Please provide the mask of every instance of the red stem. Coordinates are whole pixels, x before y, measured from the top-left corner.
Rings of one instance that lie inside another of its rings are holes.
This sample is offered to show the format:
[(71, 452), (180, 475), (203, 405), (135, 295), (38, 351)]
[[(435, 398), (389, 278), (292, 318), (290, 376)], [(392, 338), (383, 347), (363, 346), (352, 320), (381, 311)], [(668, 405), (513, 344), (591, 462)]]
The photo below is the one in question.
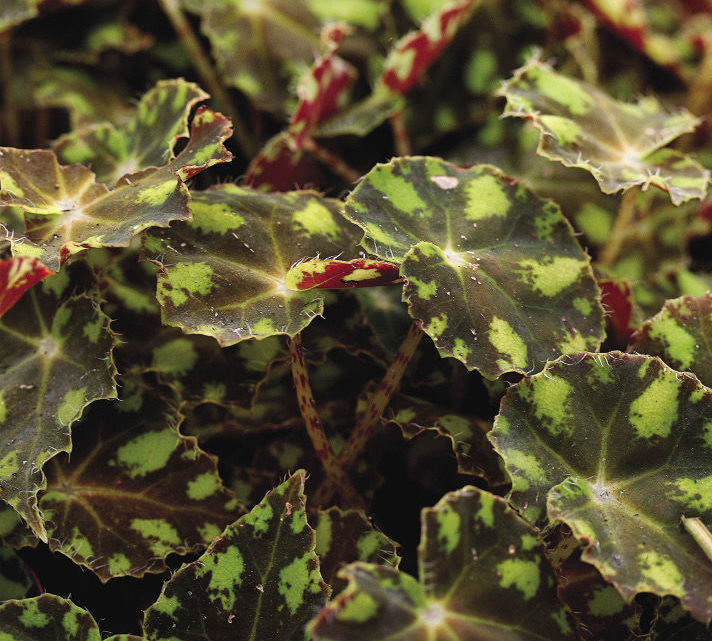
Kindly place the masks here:
[(351, 483), (346, 473), (339, 463), (323, 428), (317, 409), (309, 381), (302, 342), (301, 335), (298, 334), (288, 340), (293, 379), (296, 390), (300, 411), (305, 423), (307, 433), (318, 456), (324, 468), (331, 487), (335, 486), (346, 504), (363, 509), (365, 504)]
[[(354, 464), (359, 455), (366, 445), (396, 390), (411, 359), (415, 352), (423, 334), (418, 323), (413, 323), (384, 376), (371, 398), (368, 407), (357, 418), (356, 425), (340, 454), (337, 461), (340, 469), (347, 470)], [(326, 503), (333, 493), (334, 488), (331, 484), (325, 483), (315, 493), (315, 502)]]

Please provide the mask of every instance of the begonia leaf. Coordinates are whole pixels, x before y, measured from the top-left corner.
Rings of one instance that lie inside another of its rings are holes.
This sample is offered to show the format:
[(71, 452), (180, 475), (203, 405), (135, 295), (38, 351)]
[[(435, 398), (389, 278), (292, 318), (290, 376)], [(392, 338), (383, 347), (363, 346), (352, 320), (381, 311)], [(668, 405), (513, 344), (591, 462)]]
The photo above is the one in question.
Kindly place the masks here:
[(172, 553), (183, 554), (203, 550), (241, 512), (236, 499), (222, 484), (214, 459), (199, 449), (194, 439), (181, 436), (178, 431), (181, 415), (157, 395), (124, 384), (125, 399), (115, 402), (94, 404), (75, 429), (71, 458), (55, 457), (46, 469), (48, 490), (40, 497), (39, 506), (48, 531), (50, 550), (60, 550), (78, 564), (89, 568), (104, 582), (116, 576), (142, 576), (147, 572), (160, 572), (166, 569), (165, 558)]
[(544, 362), (562, 353), (598, 348), (604, 327), (598, 289), (587, 257), (574, 238), (571, 227), (553, 202), (541, 199), (520, 184), (513, 182), (492, 166), (482, 165), (465, 170), (436, 158), (416, 157), (393, 160), (370, 171), (346, 201), (346, 216), (365, 231), (362, 247), (380, 258), (401, 264), (401, 274), (405, 278), (404, 297), (412, 317), (423, 322), (423, 328), (433, 339), (442, 356), (453, 356), (492, 379), (507, 371), (525, 372), (541, 368)]
[(340, 575), (350, 581), (348, 587), (326, 606), (310, 626), (314, 641), (348, 641), (397, 639), (405, 641), (429, 639), (505, 639), (512, 641), (541, 639), (576, 640), (571, 616), (557, 599), (553, 576), (543, 554), (543, 548), (534, 531), (500, 498), (472, 487), (466, 487), (461, 490), (447, 494), (437, 505), (422, 512), (422, 535), (419, 551), (420, 583), (408, 575), (392, 568), (360, 563), (347, 566)]
[(597, 568), (606, 581), (613, 583), (627, 601), (640, 591), (677, 596), (695, 617), (707, 622), (712, 616), (712, 606), (707, 596), (712, 592), (712, 566), (696, 543), (679, 525), (681, 516), (698, 516), (708, 524), (712, 518), (712, 495), (708, 461), (710, 446), (709, 420), (712, 413), (712, 391), (702, 386), (694, 376), (677, 373), (656, 358), (614, 352), (565, 356), (546, 367), (544, 371), (509, 388), (490, 436), (513, 479), (511, 500), (528, 519), (544, 521), (545, 511), (551, 521), (562, 520), (585, 545), (581, 558)]
[(6, 504), (0, 505), (0, 540), (4, 546), (16, 549), (26, 547), (35, 548), (39, 543), (39, 539), (26, 524), (17, 512), (13, 508)]
[(154, 42), (154, 38), (149, 34), (123, 19), (110, 20), (92, 27), (87, 33), (80, 48), (62, 52), (61, 57), (63, 61), (89, 65), (95, 65), (100, 63), (103, 54), (113, 51), (128, 55), (149, 49)]
[(572, 556), (557, 568), (558, 588), (559, 598), (570, 608), (582, 638), (589, 637), (598, 641), (631, 641), (642, 636), (641, 619), (641, 608), (634, 603), (627, 603), (614, 586), (605, 582), (596, 568)]
[(0, 605), (0, 638), (9, 641), (102, 641), (98, 625), (90, 613), (75, 605), (72, 601), (53, 594), (43, 594), (37, 597), (19, 600), (10, 600)]
[(325, 582), (331, 586), (333, 595), (339, 593), (347, 584), (338, 577), (338, 571), (346, 564), (359, 561), (393, 567), (397, 567), (400, 560), (396, 553), (397, 544), (372, 526), (362, 512), (355, 510), (342, 510), (337, 507), (332, 507), (327, 510), (319, 510), (313, 514), (313, 524), (316, 534), (316, 552), (320, 561), (320, 570)]
[(695, 620), (687, 613), (678, 600), (671, 597), (665, 597), (661, 601), (649, 633), (649, 641), (710, 641), (712, 634), (707, 624)]
[(118, 126), (105, 122), (78, 129), (57, 139), (52, 147), (61, 164), (82, 164), (91, 168), (99, 182), (114, 185), (123, 176), (151, 167), (161, 166), (175, 159), (173, 149), (177, 139), (189, 137), (188, 118), (193, 107), (210, 97), (195, 84), (179, 79), (160, 81), (141, 98), (132, 117)]
[(47, 277), (53, 273), (37, 260), (25, 257), (16, 257), (0, 261), (0, 317), (13, 306), (29, 288)]
[(659, 313), (644, 323), (633, 339), (633, 349), (641, 353), (658, 356), (676, 370), (693, 372), (706, 386), (712, 386), (712, 293), (699, 297), (686, 296), (667, 301)]
[(112, 84), (102, 84), (85, 72), (75, 68), (63, 67), (57, 67), (38, 72), (34, 78), (33, 97), (38, 106), (47, 108), (60, 107), (67, 110), (70, 120), (71, 130), (106, 120), (118, 123), (127, 121), (131, 114), (131, 109), (124, 95), (116, 85), (116, 77), (112, 78)]
[[(690, 289), (690, 281), (695, 280), (688, 268), (690, 264), (687, 249), (688, 231), (693, 223), (696, 206), (692, 202), (676, 207), (666, 202), (662, 194), (658, 194), (656, 201), (639, 215), (636, 220), (623, 231), (621, 246), (616, 261), (605, 269), (608, 275), (617, 280), (626, 279), (630, 284), (634, 301), (648, 317), (658, 312), (666, 300), (686, 294), (701, 295), (707, 288), (697, 291)], [(643, 319), (636, 319), (637, 326)], [(653, 192), (640, 197), (652, 196)]]
[(37, 508), (36, 493), (46, 485), (42, 467), (59, 452), (71, 450), (70, 427), (80, 416), (85, 406), (97, 399), (116, 397), (115, 368), (111, 356), (116, 340), (109, 327), (109, 318), (102, 313), (95, 299), (86, 295), (62, 296), (67, 283), (66, 274), (62, 273), (31, 289), (0, 321), (0, 423), (0, 497), (16, 509), (39, 537), (46, 541), (46, 532)]
[(146, 611), (144, 626), (147, 641), (240, 641), (244, 640), (299, 641), (306, 639), (304, 629), (309, 619), (326, 600), (328, 589), (319, 572), (319, 561), (315, 551), (315, 534), (306, 521), (304, 486), (305, 471), (298, 471), (285, 482), (267, 494), (264, 499), (247, 514), (226, 529), (199, 559), (177, 571), (166, 584), (156, 603)]
[(114, 635), (107, 637), (105, 641), (145, 641), (143, 637), (138, 636), (130, 634), (117, 634), (119, 635)]
[(406, 439), (412, 439), (427, 430), (432, 430), (449, 439), (456, 457), (459, 471), (465, 474), (471, 474), (485, 478), (488, 482), (490, 489), (506, 486), (507, 482), (501, 469), (500, 460), (488, 440), (486, 434), (491, 428), (491, 424), (476, 417), (450, 411), (447, 407), (436, 405), (410, 395), (396, 393), (391, 400), (385, 422), (397, 425)]
[(223, 347), (251, 337), (263, 338), (277, 334), (294, 335), (308, 325), (314, 316), (321, 314), (323, 307), (321, 295), (311, 290), (296, 293), (287, 287), (285, 280), (292, 265), (299, 260), (319, 254), (334, 255), (350, 250), (356, 242), (357, 230), (340, 217), (338, 201), (322, 198), (314, 192), (290, 192), (286, 194), (271, 194), (225, 184), (204, 192), (194, 192), (192, 206), (193, 222), (174, 225), (167, 231), (153, 230), (145, 239), (146, 250), (164, 267), (158, 278), (157, 294), (165, 323), (180, 327), (185, 331), (213, 336)]
[(213, 54), (227, 83), (243, 91), (261, 107), (279, 114), (285, 113), (289, 96), (288, 87), (311, 64), (321, 48), (319, 35), (320, 21), (311, 13), (306, 2), (291, 2), (284, 0), (261, 0), (255, 3), (248, 0), (215, 0), (209, 4), (202, 17), (202, 31), (211, 42)]
[(644, 97), (636, 103), (623, 103), (613, 99), (597, 88), (556, 72), (551, 66), (534, 57), (503, 85), (498, 94), (507, 99), (504, 115), (529, 119), (540, 131), (539, 154), (568, 166), (586, 169), (595, 177), (604, 193), (613, 193), (639, 185), (644, 189), (651, 184), (667, 192), (673, 204), (678, 205), (690, 199), (703, 198), (707, 192), (710, 173), (685, 153), (663, 147), (681, 135), (694, 130), (699, 121), (687, 111), (669, 112), (654, 97)]
[(5, 547), (0, 547), (0, 602), (12, 599), (23, 599), (32, 585), (32, 581), (22, 560), (12, 549)]
[(146, 169), (134, 175), (125, 175), (111, 192), (105, 185), (95, 182), (94, 174), (82, 165), (61, 166), (53, 152), (45, 150), (23, 150), (0, 147), (0, 203), (19, 207), (26, 212), (26, 239), (9, 238), (15, 253), (38, 258), (54, 270), (72, 254), (88, 247), (128, 246), (134, 236), (150, 226), (166, 226), (170, 221), (189, 218), (189, 193), (183, 181), (215, 163), (228, 161), (231, 156), (221, 143), (231, 135), (231, 123), (221, 115), (202, 108), (197, 112), (192, 124), (190, 138), (186, 146), (176, 157), (160, 167)]

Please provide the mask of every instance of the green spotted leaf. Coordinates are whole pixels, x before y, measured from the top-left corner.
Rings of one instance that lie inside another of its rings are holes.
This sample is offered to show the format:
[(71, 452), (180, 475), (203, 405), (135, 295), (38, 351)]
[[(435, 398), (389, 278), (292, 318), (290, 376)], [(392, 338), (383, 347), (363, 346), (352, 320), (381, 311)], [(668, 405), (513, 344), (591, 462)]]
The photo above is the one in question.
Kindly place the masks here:
[(677, 373), (656, 358), (616, 353), (571, 355), (548, 365), (544, 371), (508, 389), (491, 437), (513, 480), (511, 500), (530, 520), (562, 520), (585, 545), (581, 559), (595, 566), (629, 601), (638, 591), (677, 596), (695, 617), (708, 622), (712, 616), (712, 567), (702, 551), (680, 525), (680, 516), (697, 516), (712, 525), (712, 478), (708, 461), (711, 448), (712, 392), (690, 375)]
[(696, 198), (702, 199), (707, 194), (710, 173), (689, 156), (681, 152), (663, 147), (681, 135), (694, 130), (699, 121), (687, 111), (669, 112), (654, 98), (646, 97), (635, 103), (619, 102), (592, 86), (555, 72), (552, 67), (535, 57), (517, 71), (498, 93), (508, 101), (503, 115), (527, 118), (542, 132), (537, 153), (568, 166), (586, 169), (595, 177), (604, 193), (613, 193), (639, 185), (644, 189), (651, 185), (667, 191), (674, 205)]
[(16, 549), (27, 547), (36, 547), (39, 543), (39, 539), (25, 523), (17, 512), (11, 507), (3, 503), (0, 507), (0, 539), (3, 545)]
[(375, 256), (401, 264), (401, 273), (407, 281), (403, 291), (412, 317), (421, 321), (443, 356), (453, 356), (492, 379), (507, 371), (525, 372), (540, 369), (545, 361), (564, 353), (599, 348), (603, 330), (603, 314), (589, 260), (576, 241), (571, 228), (554, 202), (540, 199), (522, 185), (513, 182), (492, 166), (480, 165), (464, 170), (437, 158), (415, 157), (394, 160), (371, 170), (346, 201), (346, 217), (364, 229), (363, 247)]
[(114, 635), (109, 637), (104, 641), (144, 641), (143, 637), (138, 636), (130, 634), (120, 634), (118, 635)]
[(357, 562), (342, 570), (342, 577), (348, 579), (349, 586), (324, 608), (309, 628), (315, 641), (376, 641), (396, 639), (404, 641), (431, 639), (504, 639), (511, 641), (554, 639), (561, 641), (576, 639), (572, 617), (557, 599), (552, 573), (543, 554), (543, 548), (534, 531), (500, 498), (472, 487), (467, 488), (447, 494), (437, 505), (422, 512), (422, 535), (419, 551), (420, 582), (396, 569)]
[(450, 440), (461, 473), (475, 475), (486, 479), (490, 489), (507, 486), (506, 476), (501, 469), (501, 460), (494, 451), (486, 435), (492, 424), (477, 417), (451, 411), (445, 406), (433, 404), (413, 396), (395, 393), (389, 405), (389, 414), (383, 421), (398, 426), (405, 439), (412, 439), (429, 429)]
[(44, 594), (34, 598), (7, 601), (0, 606), (0, 640), (5, 641), (102, 641), (98, 625), (89, 612), (77, 606), (69, 600), (52, 594)]
[(0, 602), (12, 599), (23, 599), (32, 585), (32, 581), (25, 566), (20, 558), (12, 549), (5, 547), (0, 547)]
[(296, 191), (284, 194), (271, 194), (225, 184), (207, 191), (194, 193), (192, 205), (193, 222), (173, 225), (169, 230), (153, 230), (145, 239), (146, 250), (163, 268), (158, 278), (157, 296), (162, 308), (163, 321), (189, 332), (214, 336), (223, 347), (251, 337), (263, 338), (278, 334), (294, 335), (308, 325), (312, 319), (323, 311), (322, 295), (315, 290), (291, 291), (285, 282), (289, 270), (296, 261), (319, 254), (332, 256), (352, 249), (357, 241), (357, 230), (339, 216), (339, 201), (322, 198), (314, 192)]
[(590, 638), (599, 641), (630, 641), (643, 637), (641, 622), (641, 608), (635, 602), (627, 603), (614, 586), (605, 582), (595, 567), (583, 562), (574, 555), (565, 561), (556, 569), (559, 598), (570, 608), (582, 638)]
[(285, 482), (267, 494), (261, 502), (222, 533), (199, 559), (177, 571), (166, 584), (157, 602), (147, 610), (144, 625), (147, 641), (259, 641), (265, 639), (272, 641), (299, 641), (305, 639), (304, 626), (326, 600), (328, 589), (319, 572), (319, 560), (315, 553), (315, 534), (306, 521), (304, 487), (305, 471), (298, 471)]
[(689, 371), (695, 374), (704, 385), (712, 386), (712, 293), (699, 297), (686, 296), (667, 301), (659, 313), (644, 323), (639, 331), (633, 337), (633, 348), (639, 352), (659, 357), (675, 369), (681, 371)]
[(131, 109), (126, 99), (124, 88), (119, 85), (115, 76), (110, 79), (111, 82), (100, 82), (84, 71), (74, 68), (54, 67), (38, 71), (33, 78), (33, 97), (38, 106), (46, 108), (62, 108), (68, 112), (71, 128), (75, 129), (107, 120), (114, 122), (124, 122), (131, 117)]
[(103, 582), (117, 576), (142, 576), (147, 572), (160, 572), (166, 569), (165, 558), (172, 553), (182, 554), (201, 551), (241, 512), (234, 495), (223, 487), (214, 459), (199, 449), (195, 440), (181, 436), (177, 428), (181, 420), (180, 414), (157, 395), (124, 383), (124, 400), (94, 404), (75, 431), (71, 457), (55, 457), (47, 467), (47, 491), (40, 497), (40, 511), (46, 522), (50, 549), (61, 551), (76, 563), (90, 568)]
[(132, 238), (148, 227), (165, 226), (172, 220), (186, 219), (190, 217), (188, 190), (183, 181), (215, 163), (228, 161), (231, 157), (222, 142), (232, 134), (229, 121), (221, 115), (201, 108), (193, 119), (189, 141), (183, 150), (166, 164), (124, 176), (111, 192), (104, 184), (95, 182), (94, 174), (82, 165), (61, 166), (53, 152), (46, 150), (25, 150), (0, 147), (0, 204), (17, 206), (26, 212), (26, 237), (5, 236), (11, 241), (14, 253), (38, 258), (52, 269), (56, 269), (71, 255), (87, 247), (128, 246)]
[(661, 600), (649, 634), (650, 641), (710, 641), (712, 634), (708, 625), (695, 620), (687, 613), (678, 600), (671, 597), (666, 597)]
[(46, 485), (42, 467), (59, 452), (71, 450), (70, 426), (78, 419), (86, 405), (97, 399), (116, 397), (115, 370), (111, 354), (116, 340), (109, 327), (109, 318), (101, 312), (95, 299), (86, 295), (61, 297), (69, 280), (64, 271), (32, 289), (0, 319), (0, 438), (0, 497), (16, 509), (40, 538), (46, 541), (46, 532), (37, 508), (36, 494)]
[(160, 81), (142, 97), (133, 116), (118, 126), (108, 122), (93, 124), (61, 136), (52, 146), (61, 164), (81, 164), (92, 168), (98, 181), (112, 186), (123, 176), (151, 167), (161, 166), (174, 159), (173, 147), (178, 139), (189, 137), (188, 118), (192, 109), (198, 103), (210, 97), (195, 84), (178, 79)]
[(320, 510), (314, 513), (313, 520), (316, 533), (316, 552), (320, 561), (320, 570), (325, 582), (330, 585), (334, 594), (340, 592), (347, 584), (338, 577), (338, 571), (346, 564), (359, 561), (393, 567), (397, 567), (400, 560), (396, 553), (397, 544), (372, 526), (362, 512), (355, 510), (342, 510), (337, 507), (332, 507), (327, 510)]
[(262, 0), (255, 2), (248, 0), (213, 0), (202, 14), (202, 31), (211, 42), (213, 54), (227, 83), (243, 91), (261, 107), (279, 114), (284, 114), (290, 94), (289, 87), (313, 61), (321, 49), (319, 36), (320, 22), (311, 12), (305, 1), (291, 2), (287, 0)]

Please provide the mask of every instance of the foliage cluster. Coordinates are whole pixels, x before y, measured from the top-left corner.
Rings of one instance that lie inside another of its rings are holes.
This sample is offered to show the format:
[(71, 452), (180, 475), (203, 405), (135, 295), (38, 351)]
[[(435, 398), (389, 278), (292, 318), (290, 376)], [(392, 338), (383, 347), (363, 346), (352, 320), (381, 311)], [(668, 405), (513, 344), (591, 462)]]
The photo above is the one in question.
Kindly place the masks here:
[(712, 2), (706, 0), (155, 0), (0, 0), (0, 641), (634, 641), (711, 641), (712, 606), (712, 198)]

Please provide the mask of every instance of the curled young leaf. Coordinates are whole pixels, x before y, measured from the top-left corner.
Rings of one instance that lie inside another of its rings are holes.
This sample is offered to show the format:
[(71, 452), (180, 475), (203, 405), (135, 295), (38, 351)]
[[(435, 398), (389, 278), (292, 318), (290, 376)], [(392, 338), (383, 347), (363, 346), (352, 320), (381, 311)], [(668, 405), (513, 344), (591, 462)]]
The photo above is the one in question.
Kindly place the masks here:
[(52, 272), (36, 259), (25, 257), (14, 257), (7, 260), (0, 261), (0, 317), (9, 310), (29, 288), (48, 277)]
[(402, 97), (417, 85), (428, 69), (433, 65), (470, 17), (473, 10), (478, 4), (477, 0), (456, 0), (448, 3), (439, 3), (424, 21), (420, 29), (407, 34), (397, 42), (385, 61), (384, 67), (371, 94), (364, 100), (328, 119), (317, 131), (315, 135), (326, 136), (350, 135), (365, 136), (392, 115), (402, 110), (405, 103)]
[(356, 244), (357, 230), (340, 217), (338, 201), (323, 198), (314, 192), (298, 191), (282, 194), (271, 194), (225, 184), (207, 191), (193, 193), (193, 222), (173, 225), (169, 230), (153, 230), (145, 239), (146, 250), (163, 267), (158, 279), (157, 295), (165, 323), (180, 327), (185, 331), (213, 336), (224, 347), (252, 337), (261, 338), (278, 334), (295, 335), (323, 311), (322, 295), (313, 290), (295, 292), (285, 283), (291, 266), (306, 257), (320, 254), (335, 255), (351, 249)]
[(116, 340), (109, 327), (109, 318), (101, 312), (96, 300), (86, 295), (62, 297), (67, 284), (66, 273), (60, 273), (29, 291), (0, 321), (0, 428), (3, 437), (0, 441), (0, 497), (17, 510), (36, 534), (46, 542), (46, 531), (37, 507), (36, 492), (45, 487), (44, 464), (58, 453), (71, 450), (70, 426), (78, 419), (86, 405), (97, 399), (116, 397), (115, 374), (112, 353)]
[(304, 486), (305, 472), (300, 470), (271, 492), (250, 512), (228, 527), (198, 560), (183, 567), (165, 584), (161, 596), (146, 612), (144, 626), (147, 641), (193, 641), (200, 639), (215, 641), (250, 641), (260, 639), (275, 641), (303, 641), (305, 624), (326, 600), (328, 589), (319, 572), (319, 560), (315, 553), (315, 534), (306, 521)]
[(540, 369), (544, 362), (562, 353), (599, 348), (603, 330), (603, 314), (588, 257), (575, 240), (572, 229), (554, 203), (540, 198), (490, 165), (482, 165), (464, 170), (435, 157), (399, 158), (371, 170), (347, 199), (345, 216), (365, 230), (362, 247), (380, 258), (401, 264), (401, 274), (405, 278), (404, 297), (412, 317), (421, 321), (442, 355), (458, 358), (470, 369), (477, 369), (490, 379), (508, 371), (528, 372)]
[(638, 185), (645, 189), (652, 184), (667, 192), (675, 205), (697, 198), (705, 198), (711, 174), (685, 153), (663, 147), (681, 135), (694, 130), (699, 121), (687, 111), (669, 112), (653, 97), (644, 97), (636, 103), (619, 102), (592, 86), (558, 73), (535, 57), (513, 75), (498, 92), (507, 99), (504, 115), (528, 119), (541, 131), (538, 154), (569, 166), (587, 169), (596, 179), (604, 193), (614, 193)]
[(639, 592), (676, 595), (695, 617), (708, 622), (712, 616), (712, 565), (694, 541), (680, 526), (680, 516), (698, 516), (708, 524), (712, 518), (712, 477), (710, 471), (712, 392), (691, 376), (673, 371), (657, 358), (612, 352), (566, 356), (547, 366), (544, 371), (509, 388), (490, 436), (498, 452), (502, 455), (513, 482), (511, 500), (530, 519), (545, 522), (545, 510), (550, 520), (562, 520), (585, 545), (581, 559), (594, 565), (607, 581), (614, 584), (627, 601)]
[(318, 288), (325, 289), (346, 289), (356, 287), (365, 287), (397, 284), (402, 281), (397, 265), (386, 261), (359, 258), (346, 261), (335, 259), (313, 259), (301, 262), (290, 269), (285, 278), (287, 287), (296, 291)]
[(395, 639), (414, 641), (423, 639), (504, 639), (511, 641), (531, 641), (543, 639), (576, 640), (571, 615), (558, 601), (552, 575), (535, 532), (500, 498), (472, 487), (466, 487), (461, 490), (447, 494), (437, 505), (422, 512), (422, 537), (419, 549), (420, 582), (396, 569), (357, 562), (342, 570), (341, 576), (349, 581), (348, 587), (324, 608), (309, 628), (315, 641), (377, 641)]

